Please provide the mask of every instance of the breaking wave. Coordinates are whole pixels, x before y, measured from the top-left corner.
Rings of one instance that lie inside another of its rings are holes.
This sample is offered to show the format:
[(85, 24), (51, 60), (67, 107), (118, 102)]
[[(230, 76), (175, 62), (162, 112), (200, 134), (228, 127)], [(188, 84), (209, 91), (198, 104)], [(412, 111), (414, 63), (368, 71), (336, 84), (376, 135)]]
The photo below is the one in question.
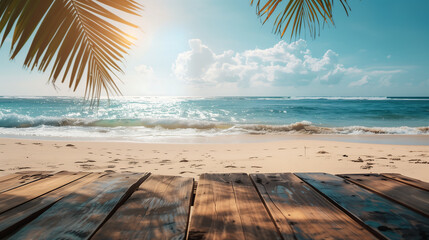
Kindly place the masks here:
[(335, 127), (319, 126), (307, 121), (296, 122), (291, 124), (281, 125), (255, 124), (237, 124), (197, 120), (181, 119), (93, 119), (61, 118), (43, 116), (33, 117), (13, 113), (5, 114), (0, 112), (0, 134), (2, 133), (1, 129), (13, 129), (34, 128), (47, 126), (50, 127), (60, 127), (57, 131), (64, 131), (64, 127), (80, 127), (82, 130), (90, 128), (103, 128), (103, 132), (109, 132), (109, 129), (120, 128), (129, 128), (138, 127), (148, 129), (155, 131), (176, 130), (194, 130), (200, 132), (230, 134), (242, 133), (253, 134), (339, 134), (346, 135), (369, 134), (399, 134), (408, 135), (429, 134), (429, 126), (417, 127), (410, 127), (406, 126), (396, 127), (377, 127), (355, 126)]

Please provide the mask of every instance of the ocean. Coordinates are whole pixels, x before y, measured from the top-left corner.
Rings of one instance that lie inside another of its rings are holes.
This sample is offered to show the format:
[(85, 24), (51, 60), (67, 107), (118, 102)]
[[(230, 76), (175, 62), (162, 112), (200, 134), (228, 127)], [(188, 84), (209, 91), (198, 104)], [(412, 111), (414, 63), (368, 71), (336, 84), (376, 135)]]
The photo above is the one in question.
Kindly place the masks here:
[(429, 97), (117, 97), (109, 100), (102, 99), (98, 107), (94, 108), (80, 98), (64, 97), (0, 97), (0, 137), (35, 138), (109, 140), (141, 141), (148, 142), (171, 138), (223, 136), (246, 134), (257, 135), (292, 135), (296, 134), (317, 135), (429, 135)]

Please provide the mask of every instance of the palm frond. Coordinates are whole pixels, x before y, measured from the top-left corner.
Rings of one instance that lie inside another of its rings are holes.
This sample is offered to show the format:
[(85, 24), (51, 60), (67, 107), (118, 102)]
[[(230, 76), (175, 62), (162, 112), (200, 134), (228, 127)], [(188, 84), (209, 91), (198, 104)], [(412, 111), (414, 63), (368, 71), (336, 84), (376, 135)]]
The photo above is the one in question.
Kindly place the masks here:
[(6, 38), (12, 33), (10, 58), (14, 59), (27, 42), (31, 42), (24, 63), (24, 67), (45, 72), (48, 68), (52, 69), (48, 80), (54, 84), (59, 80), (63, 83), (68, 81), (68, 86), (75, 91), (84, 77), (86, 77), (85, 97), (92, 100), (99, 99), (103, 91), (108, 95), (121, 93), (115, 82), (118, 78), (116, 73), (123, 73), (120, 64), (131, 45), (132, 36), (120, 29), (117, 24), (123, 24), (133, 27), (137, 26), (113, 13), (111, 10), (134, 15), (138, 15), (141, 5), (133, 0), (0, 0), (0, 31), (2, 35), (0, 47), (4, 44)]
[[(302, 30), (307, 28), (312, 38), (315, 38), (320, 32), (321, 25), (328, 24), (334, 25), (333, 17), (332, 13), (334, 0), (265, 0), (267, 1), (257, 0), (256, 7), (258, 16), (264, 17), (263, 24), (274, 15), (273, 14), (277, 13), (274, 24), (274, 32), (281, 35), (282, 38), (290, 27), (290, 38), (296, 37), (300, 35)], [(347, 0), (338, 0), (342, 5), (347, 15), (350, 10)], [(251, 0), (251, 5), (254, 5), (254, 0)]]

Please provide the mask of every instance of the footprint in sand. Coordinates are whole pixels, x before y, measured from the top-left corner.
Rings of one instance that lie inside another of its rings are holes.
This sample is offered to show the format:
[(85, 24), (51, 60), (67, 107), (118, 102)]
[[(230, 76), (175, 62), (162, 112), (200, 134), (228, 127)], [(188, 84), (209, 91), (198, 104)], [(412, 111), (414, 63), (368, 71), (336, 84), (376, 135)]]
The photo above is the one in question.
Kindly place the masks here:
[(350, 160), (353, 162), (364, 162), (359, 156), (358, 159), (354, 160)]
[(189, 162), (189, 160), (183, 159), (178, 162)]
[(81, 164), (80, 167), (84, 169), (88, 169), (87, 170), (92, 168), (95, 166), (91, 164)]
[(75, 145), (71, 144), (66, 144), (66, 147), (75, 147)]
[(328, 152), (323, 150), (321, 151), (316, 152), (319, 154), (328, 154)]
[(107, 168), (115, 168), (117, 166), (113, 165), (108, 165)]
[(111, 170), (106, 170), (103, 172), (110, 173), (115, 173), (117, 171)]
[(251, 168), (263, 168), (260, 166), (251, 166)]
[(190, 167), (192, 168), (193, 167), (197, 168), (203, 166), (205, 166), (205, 164), (191, 164)]
[(193, 174), (195, 172), (189, 171), (183, 171), (178, 174), (181, 174), (189, 173)]
[(34, 145), (44, 145), (42, 143), (34, 142), (36, 143), (31, 143)]
[(225, 166), (225, 168), (236, 168), (238, 167), (231, 165), (227, 165), (229, 166)]
[(369, 165), (363, 165), (359, 168), (364, 169), (369, 169), (373, 168), (373, 166)]
[(429, 162), (427, 161), (423, 161), (420, 159), (413, 159), (409, 160), (410, 163), (419, 164), (429, 164)]

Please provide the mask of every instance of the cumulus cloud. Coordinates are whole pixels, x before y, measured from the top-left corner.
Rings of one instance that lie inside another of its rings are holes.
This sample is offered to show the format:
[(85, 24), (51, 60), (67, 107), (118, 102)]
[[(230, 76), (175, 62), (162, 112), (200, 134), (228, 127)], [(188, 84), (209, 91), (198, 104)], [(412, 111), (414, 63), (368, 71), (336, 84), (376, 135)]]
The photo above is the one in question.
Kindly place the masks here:
[(237, 52), (230, 50), (225, 51), (219, 54), (215, 53), (199, 39), (191, 39), (189, 42), (190, 50), (179, 54), (175, 62), (172, 67), (173, 72), (177, 78), (191, 84), (216, 85), (233, 83), (243, 87), (254, 86), (292, 86), (307, 85), (313, 82), (330, 85), (337, 84), (347, 77), (347, 81), (351, 82), (348, 86), (361, 86), (367, 84), (369, 76), (379, 76), (388, 74), (392, 75), (401, 71), (399, 70), (384, 71), (378, 70), (367, 71), (354, 67), (346, 67), (338, 61), (339, 55), (332, 50), (328, 50), (320, 57), (314, 56), (308, 48), (305, 40), (299, 40), (289, 44), (283, 41), (281, 41), (270, 48), (262, 49), (254, 49), (241, 52)]

